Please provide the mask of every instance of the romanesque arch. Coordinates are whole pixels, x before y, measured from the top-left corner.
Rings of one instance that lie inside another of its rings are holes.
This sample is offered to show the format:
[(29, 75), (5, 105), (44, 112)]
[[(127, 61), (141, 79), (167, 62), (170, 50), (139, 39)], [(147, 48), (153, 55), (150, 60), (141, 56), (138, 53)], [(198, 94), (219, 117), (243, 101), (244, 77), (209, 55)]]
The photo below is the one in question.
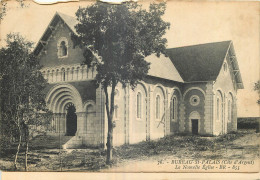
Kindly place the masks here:
[(166, 105), (167, 107), (166, 100), (166, 96), (165, 89), (162, 85), (158, 84), (153, 89), (151, 108), (151, 119), (150, 123), (151, 131), (150, 135), (151, 139), (155, 139), (163, 137), (165, 134), (166, 115)]
[(54, 131), (59, 133), (66, 134), (72, 136), (76, 134), (78, 123), (77, 124), (78, 118), (76, 114), (76, 113), (84, 111), (83, 108), (81, 96), (75, 87), (69, 84), (58, 84), (50, 89), (46, 97), (46, 100), (48, 108), (53, 112), (53, 123), (52, 121)]
[(215, 94), (215, 123), (216, 121), (215, 126), (215, 130), (217, 133), (218, 134), (222, 134), (224, 129), (224, 106), (223, 108), (224, 104), (224, 95), (221, 89), (218, 89)]
[(55, 86), (49, 91), (49, 92), (46, 97), (46, 101), (49, 108), (53, 113), (64, 113), (65, 111), (64, 107), (65, 107), (66, 104), (71, 102), (75, 105), (76, 109), (77, 112), (81, 112), (82, 110), (83, 105), (81, 97), (79, 93), (75, 87), (69, 84), (60, 84)]
[(147, 89), (144, 83), (139, 82), (134, 90), (132, 99), (132, 108), (131, 106), (132, 112), (131, 127), (132, 131), (130, 135), (131, 139), (131, 143), (135, 143), (143, 141), (145, 141), (147, 137), (146, 138), (147, 126), (147, 100), (146, 102), (147, 96)]
[(172, 88), (171, 89), (170, 96), (168, 98), (168, 104), (170, 123), (170, 132), (178, 132), (179, 128), (180, 114), (180, 106), (182, 102), (182, 94), (179, 88), (178, 87), (174, 87)]
[(201, 88), (197, 87), (192, 87), (188, 89), (184, 92), (183, 97), (184, 100), (186, 95), (189, 91), (193, 90), (197, 90), (201, 92), (204, 96), (205, 98), (205, 93)]

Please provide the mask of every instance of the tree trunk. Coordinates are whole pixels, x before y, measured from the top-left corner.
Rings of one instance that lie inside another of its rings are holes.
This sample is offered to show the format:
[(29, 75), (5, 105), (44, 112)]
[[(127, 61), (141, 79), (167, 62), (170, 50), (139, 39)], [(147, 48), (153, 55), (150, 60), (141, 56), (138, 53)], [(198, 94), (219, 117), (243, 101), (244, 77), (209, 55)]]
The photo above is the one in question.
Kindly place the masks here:
[(25, 156), (25, 171), (29, 170), (28, 169), (28, 165), (27, 161), (28, 157), (28, 149), (29, 141), (28, 136), (26, 142)]
[(106, 164), (110, 164), (112, 159), (113, 142), (113, 128), (109, 128), (108, 130), (107, 143), (107, 155)]
[(17, 162), (18, 156), (20, 149), (22, 137), (20, 127), (19, 125), (19, 142), (17, 148), (17, 150), (14, 161), (14, 169), (17, 170)]
[(24, 124), (25, 136), (26, 143), (25, 156), (25, 171), (29, 170), (28, 169), (28, 162), (27, 164), (28, 157), (28, 153), (29, 139), (29, 128), (27, 124)]
[(110, 97), (111, 102), (110, 105), (110, 110), (109, 107), (109, 99), (107, 90), (107, 86), (104, 86), (104, 90), (106, 98), (106, 107), (108, 123), (108, 127), (107, 144), (106, 142), (107, 148), (107, 153), (106, 164), (110, 164), (112, 159), (113, 141), (113, 121), (114, 103), (114, 95), (116, 83), (114, 81), (112, 84), (111, 96)]

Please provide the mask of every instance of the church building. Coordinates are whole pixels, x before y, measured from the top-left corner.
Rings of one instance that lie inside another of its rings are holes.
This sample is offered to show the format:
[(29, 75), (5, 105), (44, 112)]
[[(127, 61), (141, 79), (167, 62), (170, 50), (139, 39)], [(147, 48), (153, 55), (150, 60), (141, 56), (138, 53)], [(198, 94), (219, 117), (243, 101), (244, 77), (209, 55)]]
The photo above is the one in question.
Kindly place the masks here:
[[(167, 57), (161, 55), (159, 59), (154, 54), (145, 59), (151, 63), (149, 72), (144, 81), (138, 83), (137, 87), (133, 91), (130, 87), (122, 88), (121, 84), (116, 87), (114, 119), (114, 146), (119, 146), (125, 144), (131, 144), (161, 138), (168, 135), (180, 133), (185, 133), (197, 135), (218, 135), (237, 130), (237, 112), (236, 95), (238, 89), (244, 89), (232, 41), (225, 41), (211, 43), (167, 49)], [(107, 132), (107, 121), (105, 109), (105, 97), (102, 87), (95, 87), (95, 77), (97, 73), (95, 67), (89, 67), (81, 64), (84, 60), (83, 51), (78, 47), (74, 47), (71, 34), (76, 32), (74, 27), (77, 23), (76, 18), (60, 13), (56, 13), (41, 37), (34, 51), (43, 66), (42, 73), (49, 84), (45, 90), (47, 107), (53, 112), (53, 118), (51, 124), (48, 128), (48, 135), (60, 135), (69, 139), (63, 143), (63, 148), (96, 147), (105, 147)]]

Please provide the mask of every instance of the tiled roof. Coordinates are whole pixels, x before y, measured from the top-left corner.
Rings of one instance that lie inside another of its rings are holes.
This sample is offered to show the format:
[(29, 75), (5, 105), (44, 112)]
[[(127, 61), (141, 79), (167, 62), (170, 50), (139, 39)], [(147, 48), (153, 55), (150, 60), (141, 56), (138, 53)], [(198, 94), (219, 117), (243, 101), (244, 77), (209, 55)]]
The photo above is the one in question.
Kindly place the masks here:
[(75, 25), (78, 24), (78, 20), (77, 22), (76, 18), (73, 17), (59, 12), (57, 12), (57, 13), (69, 27), (76, 35), (76, 32)]
[(161, 78), (175, 81), (180, 82), (184, 82), (178, 71), (176, 69), (174, 65), (171, 61), (169, 57), (164, 57), (166, 56), (162, 55), (159, 57), (155, 56), (157, 55), (152, 55), (145, 58), (146, 61), (151, 63), (148, 75)]
[(230, 45), (231, 41), (223, 41), (225, 42), (220, 42), (203, 44), (176, 48), (167, 49), (167, 53), (172, 62), (180, 74), (182, 78), (185, 82), (208, 81), (212, 81), (216, 80)]

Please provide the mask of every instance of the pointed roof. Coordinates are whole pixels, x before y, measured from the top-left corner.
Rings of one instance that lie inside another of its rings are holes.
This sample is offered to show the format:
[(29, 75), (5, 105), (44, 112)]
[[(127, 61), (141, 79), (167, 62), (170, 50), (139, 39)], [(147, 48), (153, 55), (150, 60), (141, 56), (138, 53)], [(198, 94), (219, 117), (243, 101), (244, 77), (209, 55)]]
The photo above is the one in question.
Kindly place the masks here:
[(61, 18), (68, 26), (75, 34), (77, 34), (76, 32), (75, 25), (79, 23), (76, 18), (59, 12), (57, 12), (57, 16), (58, 14)]
[(188, 82), (195, 81), (211, 81), (216, 79), (220, 70), (228, 49), (229, 47), (230, 41), (224, 41), (226, 42), (210, 43), (197, 45), (189, 46), (167, 49), (167, 53), (173, 63), (176, 67), (184, 81)]
[(146, 61), (152, 63), (150, 64), (150, 68), (148, 74), (148, 75), (165, 79), (180, 82), (184, 82), (182, 78), (172, 62), (171, 61), (169, 57), (165, 57), (163, 54), (159, 57), (158, 57), (154, 54), (151, 55), (145, 58)]
[[(238, 88), (243, 88), (243, 85), (236, 58), (235, 57), (233, 45), (232, 41), (224, 41), (222, 42), (218, 42), (203, 44), (188, 46), (175, 48), (167, 49), (167, 53), (172, 62), (175, 66), (178, 71), (184, 82), (194, 82), (211, 81), (215, 81), (218, 76), (224, 61), (228, 52), (230, 50), (233, 55), (235, 61), (231, 64), (236, 71), (235, 75), (237, 84), (238, 84)], [(232, 47), (231, 51), (230, 47)]]
[(45, 46), (48, 39), (52, 33), (55, 29), (55, 28), (58, 23), (58, 22), (63, 21), (68, 27), (72, 32), (76, 34), (76, 32), (75, 25), (79, 22), (74, 17), (67, 15), (64, 14), (59, 12), (56, 12), (46, 29), (38, 42), (34, 50), (34, 54), (37, 55), (38, 55), (43, 48)]

